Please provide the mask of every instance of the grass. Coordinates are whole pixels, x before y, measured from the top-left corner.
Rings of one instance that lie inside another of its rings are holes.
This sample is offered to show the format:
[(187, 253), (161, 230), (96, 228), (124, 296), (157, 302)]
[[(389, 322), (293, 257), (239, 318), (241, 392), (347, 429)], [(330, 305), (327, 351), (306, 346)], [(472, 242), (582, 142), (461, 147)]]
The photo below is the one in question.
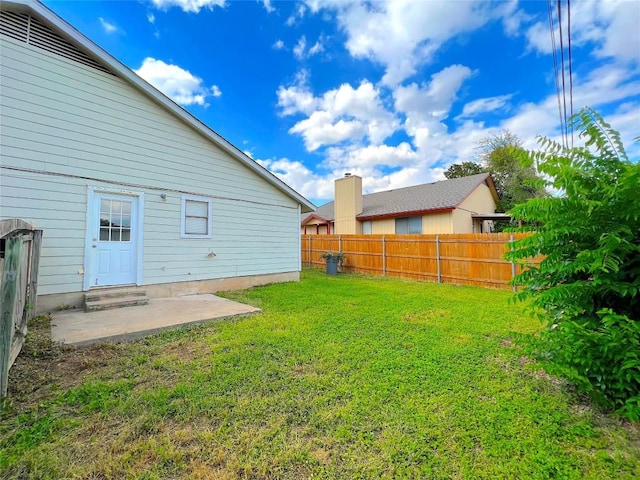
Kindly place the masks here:
[(0, 478), (166, 479), (305, 478), (637, 478), (640, 473), (640, 428), (598, 411), (561, 382), (540, 372), (514, 346), (514, 334), (535, 332), (541, 326), (521, 310), (523, 306), (510, 304), (507, 292), (347, 275), (329, 277), (317, 271), (304, 271), (302, 281), (227, 293), (226, 297), (261, 307), (263, 314), (168, 332), (129, 344), (105, 344), (82, 350), (67, 350), (51, 344), (47, 336), (48, 318), (42, 318), (31, 327), (28, 344), (11, 373), (11, 395), (2, 407), (0, 427)]

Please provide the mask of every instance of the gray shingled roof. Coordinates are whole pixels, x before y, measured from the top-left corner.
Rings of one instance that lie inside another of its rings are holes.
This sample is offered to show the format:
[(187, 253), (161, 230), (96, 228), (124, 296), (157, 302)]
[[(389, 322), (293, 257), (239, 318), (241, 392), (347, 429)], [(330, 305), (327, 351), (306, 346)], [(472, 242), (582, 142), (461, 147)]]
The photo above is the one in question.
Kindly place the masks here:
[[(356, 217), (361, 218), (399, 214), (424, 211), (455, 208), (479, 185), (487, 180), (488, 172), (465, 177), (385, 191), (363, 195), (363, 212)], [(334, 221), (334, 202), (332, 201), (320, 207), (314, 212), (304, 217), (303, 222), (311, 215), (316, 215), (330, 221)]]

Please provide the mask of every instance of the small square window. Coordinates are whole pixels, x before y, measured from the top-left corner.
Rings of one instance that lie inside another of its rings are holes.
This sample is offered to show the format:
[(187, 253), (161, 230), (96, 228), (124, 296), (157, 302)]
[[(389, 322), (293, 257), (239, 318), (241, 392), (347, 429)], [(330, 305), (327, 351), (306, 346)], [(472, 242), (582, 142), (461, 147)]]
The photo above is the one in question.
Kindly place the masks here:
[(370, 221), (366, 221), (362, 222), (362, 233), (366, 235), (370, 235), (372, 232), (372, 222)]
[(182, 199), (181, 224), (181, 234), (182, 238), (212, 238), (212, 199), (204, 197), (188, 196), (184, 195)]

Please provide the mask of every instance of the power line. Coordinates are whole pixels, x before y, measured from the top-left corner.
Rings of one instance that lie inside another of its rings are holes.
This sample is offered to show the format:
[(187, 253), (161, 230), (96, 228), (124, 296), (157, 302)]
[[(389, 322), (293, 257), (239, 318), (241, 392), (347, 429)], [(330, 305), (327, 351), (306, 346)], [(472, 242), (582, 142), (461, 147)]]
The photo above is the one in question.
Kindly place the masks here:
[[(564, 124), (562, 112), (562, 108), (560, 95), (560, 86), (558, 76), (558, 69), (557, 50), (555, 38), (555, 32), (553, 16), (553, 7), (552, 0), (548, 0), (547, 3), (548, 16), (551, 39), (553, 59), (554, 69), (554, 77), (558, 107), (558, 111), (560, 123), (561, 132), (564, 132)], [(564, 145), (564, 134), (563, 137), (562, 135)]]
[(562, 81), (562, 93), (563, 107), (564, 128), (565, 146), (568, 146), (568, 138), (567, 115), (566, 97), (565, 76), (564, 46), (563, 43), (562, 14), (561, 16), (562, 7), (561, 0), (557, 0), (557, 8), (560, 42), (561, 63)]
[[(572, 60), (571, 37), (571, 31), (570, 8), (570, 0), (567, 0), (567, 29), (568, 51), (569, 75), (569, 80), (570, 88), (569, 92), (570, 102), (570, 113), (571, 119), (574, 115), (573, 108), (573, 93), (572, 70)], [(574, 135), (573, 122), (571, 122), (571, 147), (573, 148)]]

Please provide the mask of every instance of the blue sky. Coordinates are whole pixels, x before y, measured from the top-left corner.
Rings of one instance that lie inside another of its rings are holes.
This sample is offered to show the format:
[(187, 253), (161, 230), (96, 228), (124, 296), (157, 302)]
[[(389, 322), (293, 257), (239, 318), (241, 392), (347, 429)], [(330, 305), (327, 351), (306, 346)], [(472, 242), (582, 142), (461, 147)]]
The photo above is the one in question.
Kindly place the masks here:
[[(371, 192), (439, 180), (450, 164), (475, 159), (478, 140), (507, 128), (533, 149), (538, 134), (560, 139), (560, 132), (547, 2), (409, 1), (350, 2), (330, 0), (312, 0), (299, 2), (196, 0), (76, 1), (44, 0), (45, 4), (77, 29), (316, 204), (321, 204), (333, 197), (333, 181), (348, 172), (362, 176), (365, 190)], [(631, 140), (640, 135), (640, 0), (571, 2), (571, 26), (574, 112), (586, 105), (596, 108), (622, 135), (630, 157), (638, 158), (640, 150)], [(563, 32), (566, 40), (566, 2), (562, 1)]]

